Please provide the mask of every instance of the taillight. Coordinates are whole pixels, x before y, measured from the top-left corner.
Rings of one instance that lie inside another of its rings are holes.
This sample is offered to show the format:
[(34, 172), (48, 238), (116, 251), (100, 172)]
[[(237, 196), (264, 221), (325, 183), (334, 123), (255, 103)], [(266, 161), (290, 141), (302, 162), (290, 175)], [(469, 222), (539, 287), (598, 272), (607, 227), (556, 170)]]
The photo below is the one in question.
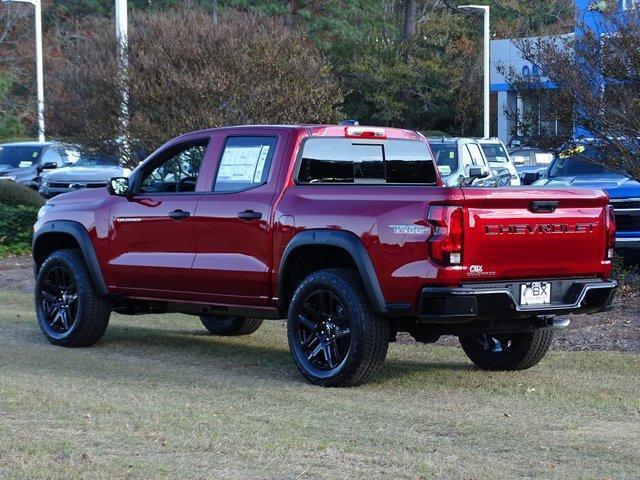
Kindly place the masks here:
[(348, 138), (358, 138), (381, 139), (386, 139), (386, 133), (383, 128), (367, 127), (354, 126), (350, 126), (345, 128), (345, 136)]
[(463, 233), (463, 215), (462, 208), (449, 206), (430, 206), (428, 214), (428, 220), (434, 227), (434, 232), (429, 240), (429, 244), (431, 259), (437, 263), (443, 265), (460, 265), (462, 261)]
[(615, 254), (615, 237), (616, 229), (615, 218), (615, 214), (613, 206), (607, 204), (606, 221), (606, 250), (605, 254), (607, 259), (613, 259)]

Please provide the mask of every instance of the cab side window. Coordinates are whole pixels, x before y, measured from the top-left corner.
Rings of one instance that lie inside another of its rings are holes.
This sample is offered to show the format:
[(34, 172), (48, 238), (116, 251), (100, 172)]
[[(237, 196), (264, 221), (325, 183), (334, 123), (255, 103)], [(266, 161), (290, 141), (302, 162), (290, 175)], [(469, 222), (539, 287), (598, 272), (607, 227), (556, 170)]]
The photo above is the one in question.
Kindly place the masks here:
[(469, 150), (468, 145), (462, 145), (462, 164), (463, 168), (465, 168), (474, 164), (472, 158), (471, 154)]
[(466, 145), (469, 150), (470, 155), (474, 165), (479, 166), (486, 166), (486, 162), (484, 157), (481, 151), (479, 145), (470, 143)]
[(277, 137), (241, 136), (236, 136), (227, 138), (219, 164), (214, 187), (214, 192), (237, 192), (257, 187), (266, 183), (275, 149)]
[(149, 171), (143, 173), (140, 185), (140, 193), (171, 193), (194, 192), (207, 147), (208, 141), (194, 142), (184, 145), (171, 148), (165, 157), (158, 163), (153, 162)]

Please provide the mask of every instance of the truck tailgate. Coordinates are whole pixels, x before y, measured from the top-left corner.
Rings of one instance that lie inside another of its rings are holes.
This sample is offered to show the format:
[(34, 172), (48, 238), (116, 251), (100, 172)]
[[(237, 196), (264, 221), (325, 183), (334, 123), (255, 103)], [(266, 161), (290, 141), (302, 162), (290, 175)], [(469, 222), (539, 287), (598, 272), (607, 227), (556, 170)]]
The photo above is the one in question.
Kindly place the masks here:
[(601, 190), (573, 189), (500, 188), (492, 190), (463, 187), (465, 209), (463, 263), (466, 281), (489, 281), (497, 279), (524, 279), (605, 275), (610, 268), (610, 262), (605, 261), (606, 251), (606, 225), (608, 196)]

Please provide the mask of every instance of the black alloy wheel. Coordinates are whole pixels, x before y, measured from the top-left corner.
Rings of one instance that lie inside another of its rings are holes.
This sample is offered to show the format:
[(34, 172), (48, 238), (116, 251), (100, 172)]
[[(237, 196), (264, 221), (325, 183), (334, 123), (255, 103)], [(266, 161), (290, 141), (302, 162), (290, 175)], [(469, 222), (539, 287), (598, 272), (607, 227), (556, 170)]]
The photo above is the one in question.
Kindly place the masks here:
[(67, 268), (61, 265), (57, 265), (47, 272), (43, 283), (40, 290), (40, 300), (44, 317), (44, 325), (53, 336), (67, 333), (73, 326), (76, 320), (79, 306), (76, 283), (72, 274)]
[(348, 387), (362, 384), (378, 372), (384, 363), (389, 343), (389, 321), (372, 309), (357, 271), (343, 268), (316, 270), (302, 280), (294, 291), (288, 310), (287, 325), (287, 335), (292, 357), (299, 371), (310, 383), (327, 387)]
[(310, 365), (324, 371), (330, 371), (339, 368), (345, 360), (349, 352), (351, 340), (351, 331), (349, 327), (349, 320), (346, 308), (338, 296), (327, 290), (320, 290), (311, 292), (304, 300), (302, 306), (302, 312), (298, 314), (296, 325), (297, 338), (300, 348)]
[(553, 330), (542, 329), (537, 331), (505, 334), (490, 333), (486, 334), (460, 336), (459, 339), (462, 347), (469, 359), (480, 368), (488, 370), (521, 370), (529, 368), (537, 364), (545, 356), (551, 345), (553, 337)]
[(42, 332), (50, 343), (66, 347), (83, 347), (95, 344), (103, 335), (107, 327), (111, 311), (111, 304), (108, 298), (99, 296), (94, 288), (91, 276), (80, 251), (73, 249), (62, 249), (51, 253), (43, 262), (36, 274), (35, 299), (36, 319)]

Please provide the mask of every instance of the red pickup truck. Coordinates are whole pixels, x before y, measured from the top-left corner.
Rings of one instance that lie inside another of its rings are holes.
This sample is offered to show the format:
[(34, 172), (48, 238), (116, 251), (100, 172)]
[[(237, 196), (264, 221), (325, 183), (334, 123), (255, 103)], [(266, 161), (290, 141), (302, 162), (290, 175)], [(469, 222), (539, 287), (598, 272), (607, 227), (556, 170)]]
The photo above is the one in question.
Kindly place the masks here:
[(112, 178), (109, 188), (72, 192), (48, 201), (39, 214), (32, 245), (37, 280), (35, 293), (38, 323), (50, 343), (70, 347), (88, 346), (102, 338), (111, 313), (180, 312), (199, 315), (205, 327), (215, 335), (245, 335), (256, 331), (263, 320), (287, 317), (288, 340), (295, 364), (308, 381), (325, 386), (359, 385), (379, 369), (397, 332), (407, 332), (420, 342), (434, 342), (442, 335), (457, 335), (468, 357), (483, 369), (508, 370), (529, 368), (542, 359), (549, 347), (554, 330), (568, 326), (565, 314), (597, 312), (611, 307), (617, 284), (611, 280), (615, 225), (606, 194), (599, 190), (567, 189), (443, 187), (426, 139), (416, 132), (389, 128), (320, 125), (316, 126), (249, 126), (211, 129), (182, 135), (157, 150), (127, 178)]

